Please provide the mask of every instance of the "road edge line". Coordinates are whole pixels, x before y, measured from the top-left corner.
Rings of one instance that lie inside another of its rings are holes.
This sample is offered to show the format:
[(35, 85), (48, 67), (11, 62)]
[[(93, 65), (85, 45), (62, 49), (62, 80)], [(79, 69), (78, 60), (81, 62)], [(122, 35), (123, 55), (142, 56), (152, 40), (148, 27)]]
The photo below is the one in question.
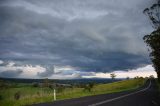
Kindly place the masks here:
[(145, 88), (141, 90), (134, 92), (124, 95), (111, 99), (103, 101), (89, 105), (87, 106), (96, 106), (106, 103), (116, 100), (126, 97), (132, 95), (142, 92), (143, 92), (150, 88), (151, 84), (151, 79), (149, 85)]

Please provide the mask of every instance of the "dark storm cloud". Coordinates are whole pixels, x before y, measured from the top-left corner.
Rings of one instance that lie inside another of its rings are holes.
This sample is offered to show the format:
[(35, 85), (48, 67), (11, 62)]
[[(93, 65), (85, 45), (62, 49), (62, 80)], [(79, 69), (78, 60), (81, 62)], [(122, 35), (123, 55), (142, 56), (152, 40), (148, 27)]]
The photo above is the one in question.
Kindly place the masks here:
[[(123, 70), (135, 68), (145, 64), (149, 64), (150, 63), (147, 57), (148, 56), (145, 44), (143, 42), (142, 37), (146, 34), (152, 31), (152, 30), (146, 17), (142, 13), (143, 9), (149, 5), (150, 1), (148, 0), (113, 0), (109, 1), (103, 0), (51, 0), (15, 0), (14, 2), (11, 0), (7, 0), (0, 3), (0, 60), (6, 60), (4, 61), (12, 60), (21, 65), (25, 64), (56, 65), (61, 65), (63, 66), (68, 65), (76, 67), (80, 70), (87, 71), (102, 71), (104, 72), (116, 70)], [(46, 71), (37, 75), (42, 76), (47, 76), (53, 74), (53, 71)]]
[(7, 70), (7, 71), (0, 72), (0, 77), (5, 77), (9, 78), (13, 77), (17, 77), (24, 71), (20, 70), (15, 70), (17, 71), (13, 70), (15, 71), (11, 70)]

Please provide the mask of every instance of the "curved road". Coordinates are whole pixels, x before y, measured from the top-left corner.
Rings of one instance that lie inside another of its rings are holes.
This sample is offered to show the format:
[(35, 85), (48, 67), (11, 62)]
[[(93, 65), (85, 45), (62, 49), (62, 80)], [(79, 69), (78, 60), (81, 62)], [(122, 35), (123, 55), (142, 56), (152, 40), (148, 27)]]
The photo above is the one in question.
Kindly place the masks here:
[(109, 94), (105, 94), (93, 96), (83, 97), (74, 99), (64, 100), (48, 103), (44, 103), (32, 105), (33, 106), (160, 106), (160, 99), (158, 95), (158, 91), (155, 80), (150, 80), (152, 81), (147, 81), (147, 83), (142, 87), (136, 90), (128, 91), (117, 93)]

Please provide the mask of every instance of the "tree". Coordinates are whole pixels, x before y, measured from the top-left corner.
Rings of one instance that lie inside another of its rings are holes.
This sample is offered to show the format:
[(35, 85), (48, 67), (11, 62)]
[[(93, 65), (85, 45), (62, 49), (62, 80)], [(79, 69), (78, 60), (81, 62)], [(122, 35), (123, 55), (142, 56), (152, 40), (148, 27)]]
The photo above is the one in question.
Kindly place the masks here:
[(34, 87), (38, 87), (39, 86), (37, 82), (35, 82), (31, 85)]
[(150, 75), (149, 78), (154, 79), (154, 76), (152, 75)]
[(43, 86), (45, 87), (49, 87), (49, 80), (50, 79), (46, 78), (45, 77)]
[(110, 76), (112, 78), (112, 82), (115, 78), (117, 76), (113, 73), (111, 73)]
[(149, 8), (145, 8), (143, 12), (145, 14), (148, 16), (151, 22), (153, 28), (155, 29), (159, 29), (160, 27), (160, 0), (156, 0), (156, 2)]
[(89, 91), (90, 93), (93, 88), (95, 84), (94, 83), (90, 83), (85, 85), (84, 86), (84, 91)]
[(15, 100), (19, 100), (21, 96), (21, 93), (19, 91), (14, 94), (14, 98)]
[(154, 67), (158, 77), (158, 81), (160, 82), (160, 0), (156, 0), (156, 3), (154, 4), (149, 8), (144, 9), (143, 13), (147, 15), (149, 18), (151, 22), (153, 28), (155, 29), (151, 34), (147, 35), (144, 36), (143, 39), (147, 45), (148, 46), (149, 46), (150, 55), (149, 55)]
[(141, 77), (137, 76), (135, 77), (133, 78), (135, 79), (139, 79)]
[(126, 80), (129, 80), (130, 78), (131, 77), (126, 77)]

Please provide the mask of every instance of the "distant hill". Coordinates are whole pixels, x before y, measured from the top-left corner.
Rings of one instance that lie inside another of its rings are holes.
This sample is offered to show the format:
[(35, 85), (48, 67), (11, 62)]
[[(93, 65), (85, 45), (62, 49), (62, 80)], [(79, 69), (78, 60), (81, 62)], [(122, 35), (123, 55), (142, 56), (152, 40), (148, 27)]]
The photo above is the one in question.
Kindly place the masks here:
[[(106, 78), (92, 78), (88, 79), (68, 79), (64, 80), (56, 79), (47, 79), (51, 82), (57, 83), (68, 84), (79, 84), (94, 83), (108, 83), (113, 82), (112, 79)], [(27, 83), (40, 82), (44, 82), (44, 79), (27, 79), (13, 78), (0, 78), (0, 80), (1, 80), (9, 82), (23, 83)], [(114, 82), (117, 81), (124, 80), (122, 79), (115, 79)]]

